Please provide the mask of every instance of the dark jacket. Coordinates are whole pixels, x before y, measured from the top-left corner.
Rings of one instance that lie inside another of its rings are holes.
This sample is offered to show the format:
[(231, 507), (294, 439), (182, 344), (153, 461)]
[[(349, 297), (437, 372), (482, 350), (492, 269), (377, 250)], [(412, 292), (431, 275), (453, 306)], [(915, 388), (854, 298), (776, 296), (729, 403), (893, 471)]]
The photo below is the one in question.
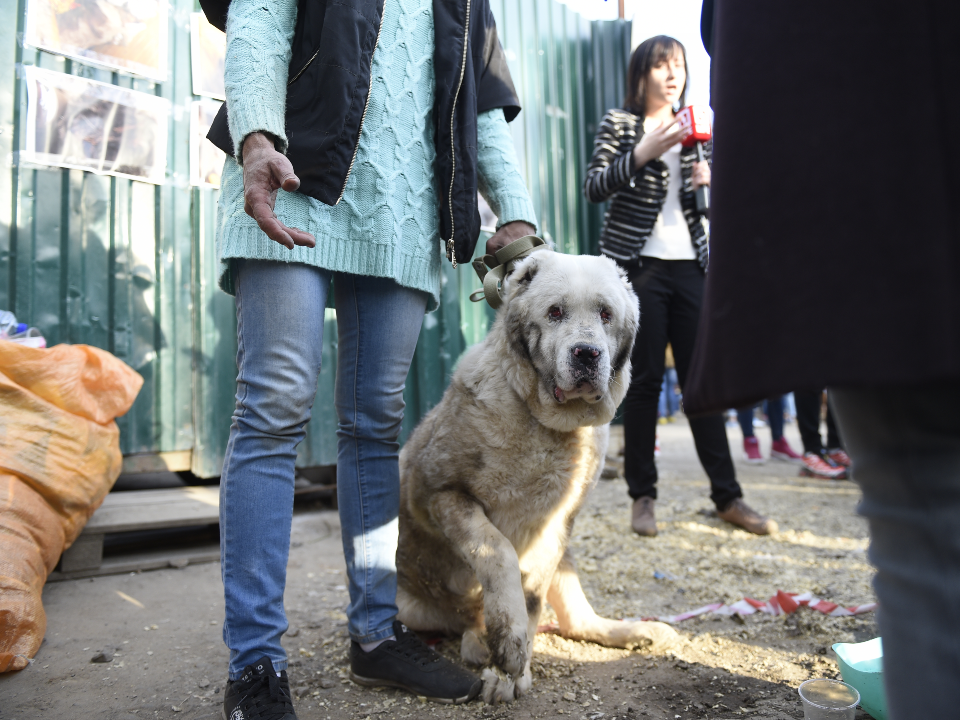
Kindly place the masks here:
[[(588, 201), (598, 203), (613, 199), (606, 214), (599, 242), (600, 252), (622, 263), (636, 263), (661, 211), (667, 194), (669, 175), (666, 164), (660, 159), (654, 159), (638, 170), (632, 168), (632, 151), (643, 135), (643, 126), (639, 117), (625, 110), (614, 109), (608, 112), (601, 121), (596, 136), (593, 154), (587, 169), (584, 192)], [(696, 147), (681, 148), (681, 208), (691, 236), (691, 241), (701, 267), (705, 272), (708, 262), (708, 240), (701, 216), (697, 210), (692, 181), (693, 166), (698, 157)], [(704, 145), (706, 158), (710, 159), (710, 142)]]
[[(372, 59), (380, 31), (384, 0), (299, 0), (288, 80), (286, 114), (287, 154), (301, 183), (299, 191), (326, 204), (336, 205), (342, 197), (356, 154), (370, 88)], [(470, 261), (479, 235), (480, 221), (477, 203), (477, 113), (502, 107), (509, 122), (520, 112), (519, 102), (505, 60), (488, 0), (434, 0), (436, 94), (434, 110), (440, 233), (446, 244), (448, 257), (459, 262)], [(209, 131), (208, 138), (223, 151), (233, 154), (225, 103)], [(229, 0), (205, 0), (204, 10), (211, 22), (224, 17)]]
[[(956, 208), (960, 192), (960, 135), (956, 131), (960, 110), (960, 43), (956, 42), (960, 5), (953, 0), (867, 6), (823, 0), (786, 4), (760, 0), (725, 0), (716, 3), (713, 36), (715, 138), (711, 208), (711, 257), (696, 348), (684, 392), (684, 409), (691, 414), (718, 411), (794, 390), (918, 383), (960, 378), (960, 225)], [(909, 88), (909, 114), (897, 111), (894, 88)]]

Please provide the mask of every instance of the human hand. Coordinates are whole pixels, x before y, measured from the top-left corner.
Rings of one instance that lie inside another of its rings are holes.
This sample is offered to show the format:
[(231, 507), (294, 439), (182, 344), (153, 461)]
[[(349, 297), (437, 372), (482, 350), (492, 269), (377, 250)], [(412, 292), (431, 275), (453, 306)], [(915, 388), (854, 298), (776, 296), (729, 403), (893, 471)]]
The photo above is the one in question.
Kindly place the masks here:
[(498, 250), (502, 248), (516, 240), (528, 235), (536, 235), (536, 228), (532, 225), (523, 221), (515, 221), (505, 224), (494, 234), (487, 240), (486, 247), (486, 253), (492, 255)]
[(659, 157), (671, 147), (682, 140), (682, 134), (676, 129), (677, 121), (666, 125), (662, 124), (658, 127), (644, 134), (641, 139), (633, 148), (633, 156), (634, 168), (639, 169), (652, 160)]
[(691, 179), (692, 185), (694, 190), (702, 186), (710, 186), (711, 182), (711, 169), (709, 164), (705, 161), (699, 161), (694, 163)]
[(292, 193), (299, 187), (300, 181), (294, 173), (292, 165), (286, 156), (276, 151), (273, 141), (261, 133), (252, 133), (244, 139), (242, 148), (244, 195), (244, 211), (257, 221), (258, 225), (269, 238), (292, 250), (295, 245), (314, 247), (316, 242), (313, 236), (299, 229), (287, 227), (275, 216), (274, 209), (277, 195), (280, 188)]

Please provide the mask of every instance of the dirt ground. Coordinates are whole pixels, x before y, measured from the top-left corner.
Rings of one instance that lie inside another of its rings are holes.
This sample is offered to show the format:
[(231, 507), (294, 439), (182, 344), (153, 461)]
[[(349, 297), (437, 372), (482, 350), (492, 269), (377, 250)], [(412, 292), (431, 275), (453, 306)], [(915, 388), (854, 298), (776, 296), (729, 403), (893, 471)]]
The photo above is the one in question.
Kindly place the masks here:
[[(347, 680), (344, 568), (336, 513), (313, 506), (298, 509), (294, 523), (286, 599), (291, 628), (283, 640), (291, 659), (290, 676), (301, 720), (420, 718), (573, 718), (591, 720), (682, 718), (802, 718), (796, 687), (806, 678), (838, 675), (831, 643), (869, 639), (877, 635), (873, 613), (851, 618), (830, 618), (805, 608), (790, 616), (704, 617), (679, 623), (683, 641), (669, 653), (655, 656), (568, 641), (546, 632), (536, 638), (533, 691), (511, 705), (450, 707), (428, 703), (398, 691), (361, 689)], [(578, 520), (573, 545), (587, 594), (600, 614), (617, 618), (674, 614), (713, 602), (752, 597), (765, 600), (779, 590), (813, 593), (844, 605), (872, 602), (865, 522), (854, 514), (859, 492), (853, 483), (797, 478), (797, 467), (777, 462), (751, 467), (740, 461), (740, 430), (730, 427), (728, 433), (747, 502), (780, 522), (780, 534), (759, 539), (724, 523), (711, 514), (708, 484), (696, 459), (688, 426), (683, 420), (661, 427), (659, 537), (637, 538), (629, 529), (629, 502), (622, 479), (601, 481)], [(20, 673), (0, 676), (0, 720), (99, 718), (107, 720), (219, 718), (227, 657), (221, 638), (223, 607), (218, 564), (48, 584), (43, 595), (49, 621), (45, 641), (32, 665)], [(437, 648), (456, 659), (458, 641), (444, 641)], [(767, 455), (770, 434), (762, 428), (756, 432)], [(787, 425), (787, 437), (799, 448), (795, 425)]]

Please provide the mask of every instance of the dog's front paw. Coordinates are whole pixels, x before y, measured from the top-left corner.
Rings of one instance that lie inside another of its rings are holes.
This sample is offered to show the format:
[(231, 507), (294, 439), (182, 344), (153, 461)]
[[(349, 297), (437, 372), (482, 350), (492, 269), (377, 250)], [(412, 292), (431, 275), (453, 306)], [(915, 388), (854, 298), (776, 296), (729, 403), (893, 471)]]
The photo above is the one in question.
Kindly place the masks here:
[(481, 678), (483, 683), (482, 696), (483, 700), (486, 704), (493, 705), (501, 702), (510, 703), (519, 696), (515, 682), (511, 676), (501, 674), (488, 667), (482, 671)]
[(662, 652), (675, 644), (680, 636), (672, 627), (662, 622), (648, 621), (632, 621), (618, 623), (617, 633), (618, 637), (610, 644), (628, 649), (637, 649), (652, 652)]
[(494, 664), (513, 677), (519, 676), (527, 664), (528, 654), (528, 642), (526, 625), (517, 623), (514, 627), (505, 628), (501, 631), (488, 627), (488, 643)]

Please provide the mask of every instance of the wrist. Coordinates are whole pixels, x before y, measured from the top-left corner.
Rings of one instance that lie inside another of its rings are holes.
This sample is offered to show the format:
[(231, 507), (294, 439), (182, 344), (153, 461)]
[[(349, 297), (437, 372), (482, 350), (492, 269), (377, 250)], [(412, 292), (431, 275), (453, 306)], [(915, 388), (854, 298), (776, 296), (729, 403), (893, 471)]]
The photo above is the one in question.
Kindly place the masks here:
[(503, 224), (499, 229), (506, 229), (508, 233), (517, 237), (521, 237), (525, 235), (536, 234), (536, 227), (530, 223), (524, 220), (514, 220)]
[(276, 145), (274, 139), (270, 134), (258, 131), (248, 134), (243, 140), (240, 151), (244, 161), (250, 153), (267, 149), (272, 150), (276, 150)]
[(526, 221), (516, 220), (504, 224), (499, 227), (497, 234), (506, 241), (504, 244), (508, 244), (523, 237), (530, 235), (537, 235), (536, 227)]

